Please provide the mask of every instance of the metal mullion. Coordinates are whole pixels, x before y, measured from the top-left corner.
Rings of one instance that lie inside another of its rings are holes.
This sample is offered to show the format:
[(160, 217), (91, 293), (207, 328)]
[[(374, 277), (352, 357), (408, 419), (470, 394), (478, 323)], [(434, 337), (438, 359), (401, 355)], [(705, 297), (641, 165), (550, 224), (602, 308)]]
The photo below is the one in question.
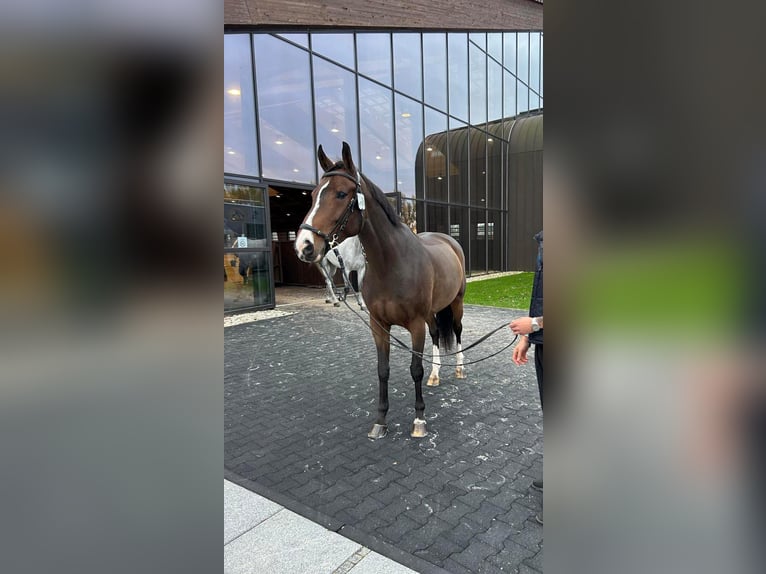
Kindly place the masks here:
[(256, 148), (256, 152), (258, 164), (258, 173), (259, 177), (263, 178), (263, 167), (262, 154), (261, 150), (262, 146), (260, 130), (260, 118), (258, 102), (258, 88), (256, 68), (256, 58), (254, 42), (255, 36), (256, 35), (248, 33), (250, 48), (251, 62), (251, 66), (253, 78), (253, 92), (255, 112), (254, 116), (255, 120)]
[[(393, 161), (394, 173), (394, 191), (400, 193), (398, 181), (398, 166), (397, 143), (397, 130), (396, 103), (394, 61), (393, 36), (393, 32), (388, 32), (389, 38), (389, 51), (390, 61), (391, 85), (390, 89), (392, 94), (392, 106), (391, 110), (392, 114), (393, 122), (392, 126), (393, 130), (393, 150), (392, 148), (394, 163)], [(399, 206), (402, 198), (399, 194), (397, 201), (397, 206)], [(401, 209), (398, 214), (401, 215)]]
[[(313, 51), (312, 34), (307, 32), (308, 40), (308, 44), (310, 79), (311, 101), (312, 103), (311, 109), (312, 117), (312, 131), (313, 143), (312, 152), (317, 149), (316, 108), (316, 102), (314, 85), (315, 83), (313, 61), (314, 55)], [(318, 162), (314, 160), (313, 167), (315, 175), (314, 182), (319, 182), (319, 175), (317, 166)]]
[(353, 32), (354, 46), (354, 62), (355, 68), (354, 72), (355, 80), (356, 111), (357, 147), (357, 155), (360, 167), (364, 169), (363, 160), (363, 156), (361, 152), (362, 145), (361, 122), (361, 109), (359, 85), (360, 81), (360, 76), (358, 64), (358, 32)]

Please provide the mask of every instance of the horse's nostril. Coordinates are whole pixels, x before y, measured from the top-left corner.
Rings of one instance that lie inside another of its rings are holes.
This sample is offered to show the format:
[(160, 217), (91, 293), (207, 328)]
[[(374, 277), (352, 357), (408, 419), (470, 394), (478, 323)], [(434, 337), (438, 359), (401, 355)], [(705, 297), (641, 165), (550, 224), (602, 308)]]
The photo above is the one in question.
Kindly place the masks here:
[(307, 241), (307, 245), (305, 245), (303, 249), (303, 253), (308, 256), (312, 255), (314, 251), (314, 247), (312, 243), (308, 242)]

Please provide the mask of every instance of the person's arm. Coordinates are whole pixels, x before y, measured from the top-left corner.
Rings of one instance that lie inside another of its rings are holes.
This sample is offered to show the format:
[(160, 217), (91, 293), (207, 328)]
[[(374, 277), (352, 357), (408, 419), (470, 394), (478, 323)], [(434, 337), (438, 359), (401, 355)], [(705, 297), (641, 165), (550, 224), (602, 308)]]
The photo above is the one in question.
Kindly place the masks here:
[[(524, 317), (516, 319), (509, 324), (509, 326), (514, 334), (521, 335), (527, 335), (538, 330), (543, 330), (543, 316), (538, 317)], [(534, 321), (539, 327), (539, 329), (533, 329)]]

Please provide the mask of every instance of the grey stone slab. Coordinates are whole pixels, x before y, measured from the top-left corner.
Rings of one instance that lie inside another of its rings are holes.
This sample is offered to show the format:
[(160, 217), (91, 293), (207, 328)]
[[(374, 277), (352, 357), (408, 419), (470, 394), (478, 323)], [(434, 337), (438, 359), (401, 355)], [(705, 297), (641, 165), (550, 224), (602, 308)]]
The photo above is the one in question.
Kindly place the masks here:
[(229, 481), (224, 480), (224, 544), (227, 544), (250, 529), (256, 526), (271, 516), (280, 511), (283, 507), (255, 493), (249, 491)]
[(354, 554), (361, 546), (302, 517), (288, 510), (281, 510), (224, 547), (224, 574), (330, 574)]
[(350, 570), (349, 574), (415, 574), (416, 572), (394, 561), (375, 553), (370, 553), (365, 557), (355, 566)]

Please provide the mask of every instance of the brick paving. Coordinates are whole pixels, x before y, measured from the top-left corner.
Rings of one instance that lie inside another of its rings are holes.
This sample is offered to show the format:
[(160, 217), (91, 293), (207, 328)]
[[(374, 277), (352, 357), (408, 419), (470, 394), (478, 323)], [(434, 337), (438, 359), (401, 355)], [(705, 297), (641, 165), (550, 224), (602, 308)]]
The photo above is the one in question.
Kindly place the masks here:
[[(228, 477), (245, 486), (278, 499), (279, 503), (420, 572), (536, 572), (542, 569), (542, 528), (533, 518), (542, 508), (542, 494), (529, 487), (533, 479), (542, 478), (542, 418), (532, 362), (522, 368), (512, 365), (510, 349), (487, 361), (466, 367), (467, 379), (456, 380), (453, 368), (442, 367), (440, 387), (423, 387), (429, 436), (415, 440), (408, 435), (414, 415), (414, 389), (409, 373), (409, 354), (392, 347), (389, 392), (388, 436), (375, 442), (366, 437), (377, 409), (376, 355), (369, 329), (345, 307), (308, 306), (293, 314), (225, 328), (225, 465)], [(463, 340), (466, 344), (524, 312), (466, 305)], [(510, 331), (502, 331), (465, 356), (467, 361), (489, 354), (511, 341)], [(406, 331), (395, 326), (394, 335), (409, 341)]]

